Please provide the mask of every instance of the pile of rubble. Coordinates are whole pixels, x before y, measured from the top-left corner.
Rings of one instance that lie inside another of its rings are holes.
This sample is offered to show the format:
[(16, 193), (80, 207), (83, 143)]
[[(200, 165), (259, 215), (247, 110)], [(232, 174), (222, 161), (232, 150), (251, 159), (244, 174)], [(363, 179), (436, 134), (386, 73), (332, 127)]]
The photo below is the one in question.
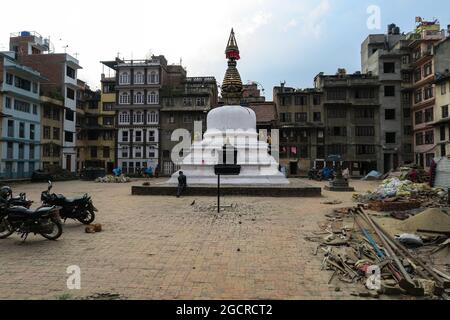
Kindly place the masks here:
[(108, 175), (109, 176), (101, 177), (96, 179), (95, 182), (100, 183), (127, 183), (131, 182), (131, 180), (130, 178), (123, 175), (118, 176)]
[[(381, 294), (390, 295), (404, 295), (425, 297), (439, 299), (450, 299), (450, 242), (449, 238), (450, 234), (450, 224), (450, 216), (446, 213), (437, 209), (430, 209), (423, 212), (402, 222), (399, 228), (412, 232), (394, 235), (382, 226), (381, 221), (368, 214), (360, 207), (338, 209), (327, 215), (327, 221), (319, 226), (322, 230), (305, 239), (319, 243), (314, 255), (323, 254), (322, 269), (332, 271), (329, 284), (338, 279), (342, 282), (356, 285), (362, 289), (354, 292), (354, 296), (378, 298)], [(394, 220), (389, 218), (389, 223)]]
[(414, 183), (408, 180), (403, 180), (395, 177), (384, 180), (376, 190), (368, 192), (364, 194), (355, 194), (353, 199), (359, 203), (369, 204), (370, 208), (377, 211), (401, 211), (408, 210), (420, 207), (441, 207), (447, 204), (448, 193), (443, 188), (432, 188), (426, 183)]

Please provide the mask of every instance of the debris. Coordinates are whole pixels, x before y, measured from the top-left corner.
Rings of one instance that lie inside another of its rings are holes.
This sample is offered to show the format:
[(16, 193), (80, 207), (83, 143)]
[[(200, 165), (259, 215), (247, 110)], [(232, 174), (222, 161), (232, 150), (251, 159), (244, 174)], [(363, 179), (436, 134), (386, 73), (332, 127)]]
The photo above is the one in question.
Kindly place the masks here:
[(408, 214), (404, 212), (393, 212), (389, 215), (394, 218), (398, 220), (402, 220), (402, 221), (407, 219), (409, 218), (409, 214)]
[(332, 201), (328, 201), (322, 202), (322, 204), (329, 205), (338, 205), (343, 203), (342, 201), (338, 200), (330, 200)]
[(397, 240), (406, 245), (417, 246), (423, 246), (424, 244), (422, 240), (419, 236), (412, 234), (401, 234), (401, 235), (397, 237)]
[(95, 179), (95, 182), (100, 183), (127, 183), (131, 182), (131, 179), (122, 174), (123, 175), (117, 176), (108, 175), (106, 176)]
[(405, 231), (412, 232), (416, 232), (419, 230), (426, 230), (434, 232), (444, 232), (448, 231), (450, 224), (450, 216), (441, 210), (436, 208), (434, 209), (428, 209), (417, 215), (406, 220), (402, 223), (400, 228)]

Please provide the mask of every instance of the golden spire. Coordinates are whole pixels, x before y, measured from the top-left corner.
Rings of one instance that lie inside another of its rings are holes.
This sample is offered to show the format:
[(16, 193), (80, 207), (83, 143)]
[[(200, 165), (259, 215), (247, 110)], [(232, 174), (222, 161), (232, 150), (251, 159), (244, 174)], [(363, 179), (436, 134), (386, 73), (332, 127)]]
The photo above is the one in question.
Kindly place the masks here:
[(239, 72), (236, 67), (237, 66), (237, 62), (240, 58), (239, 50), (233, 29), (232, 28), (230, 35), (227, 46), (225, 51), (226, 57), (228, 60), (228, 67), (226, 71), (222, 85), (222, 98), (225, 104), (230, 105), (239, 105), (242, 99), (242, 91), (243, 87), (241, 78)]

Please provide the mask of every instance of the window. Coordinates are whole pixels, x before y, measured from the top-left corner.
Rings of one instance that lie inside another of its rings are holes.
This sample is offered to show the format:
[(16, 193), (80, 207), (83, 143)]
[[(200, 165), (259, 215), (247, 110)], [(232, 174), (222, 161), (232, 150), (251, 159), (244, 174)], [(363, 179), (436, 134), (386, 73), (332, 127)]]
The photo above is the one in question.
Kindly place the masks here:
[(291, 122), (291, 113), (280, 113), (280, 121), (284, 123)]
[(396, 133), (394, 132), (386, 132), (385, 135), (385, 139), (387, 144), (395, 144), (396, 142)]
[(355, 118), (358, 119), (373, 119), (374, 117), (374, 109), (370, 108), (359, 108), (355, 110)]
[(112, 111), (113, 109), (113, 103), (103, 103), (103, 111)]
[(109, 158), (110, 156), (110, 147), (106, 146), (104, 146), (103, 149), (103, 158)]
[(405, 125), (407, 126), (404, 126), (404, 135), (408, 136), (412, 136), (413, 131), (413, 127), (409, 125)]
[(73, 79), (77, 78), (76, 77), (76, 73), (75, 69), (71, 68), (72, 67), (67, 66), (66, 71), (67, 76)]
[(127, 131), (122, 131), (122, 142), (128, 142), (129, 140), (129, 132)]
[(104, 84), (103, 87), (103, 93), (114, 93), (115, 91), (115, 85), (113, 84)]
[(330, 136), (347, 136), (347, 127), (332, 127), (328, 129), (328, 131)]
[(356, 136), (361, 137), (375, 136), (375, 128), (372, 126), (357, 126), (355, 130)]
[(411, 153), (413, 152), (413, 148), (412, 144), (405, 144), (404, 143), (403, 148), (404, 153)]
[(359, 155), (374, 154), (376, 153), (376, 149), (374, 145), (356, 145), (356, 154)]
[(142, 92), (136, 92), (134, 95), (134, 103), (137, 104), (144, 104), (144, 94), (143, 96)]
[(94, 141), (98, 140), (99, 136), (99, 133), (96, 131), (88, 131), (87, 136), (88, 140), (93, 141)]
[(113, 140), (114, 138), (114, 133), (111, 131), (105, 131), (103, 134), (103, 139), (109, 141)]
[(65, 131), (65, 142), (72, 142), (74, 141), (74, 137), (72, 136), (74, 136), (73, 132)]
[(159, 97), (158, 93), (154, 92), (150, 92), (152, 93), (149, 93), (147, 98), (148, 102), (148, 104), (158, 104), (159, 102)]
[(431, 75), (432, 73), (432, 62), (427, 63), (424, 67), (424, 77), (427, 77)]
[(295, 122), (303, 122), (301, 123), (307, 122), (308, 119), (307, 114), (306, 112), (302, 112), (300, 113), (295, 113)]
[(123, 93), (120, 93), (119, 99), (119, 103), (122, 104), (129, 104), (130, 102), (130, 97), (129, 93), (125, 92), (121, 92)]
[(440, 85), (441, 89), (441, 95), (445, 95), (447, 92), (447, 83), (445, 82)]
[(291, 97), (289, 96), (282, 96), (281, 99), (281, 105), (284, 106), (291, 105)]
[(130, 84), (130, 77), (128, 72), (121, 72), (119, 76), (119, 84)]
[(13, 154), (13, 143), (11, 142), (7, 142), (7, 159), (12, 159), (14, 157)]
[(384, 73), (395, 73), (395, 63), (391, 62), (388, 62), (384, 63)]
[(406, 83), (410, 83), (411, 81), (411, 74), (407, 72), (402, 72), (402, 81)]
[(314, 112), (313, 115), (313, 121), (316, 122), (320, 122), (322, 121), (321, 116), (321, 112)]
[(186, 106), (192, 106), (192, 99), (190, 98), (183, 98), (183, 105)]
[(152, 111), (147, 113), (147, 123), (157, 124), (158, 122), (158, 113), (154, 111)]
[(33, 114), (36, 115), (38, 114), (38, 109), (36, 104), (33, 104)]
[(130, 116), (129, 112), (123, 111), (125, 112), (120, 112), (119, 115), (119, 124), (129, 124), (130, 122)]
[(134, 157), (137, 158), (142, 158), (142, 149), (144, 149), (140, 146), (136, 146), (138, 147), (134, 147)]
[(447, 106), (443, 106), (441, 107), (442, 111), (442, 118), (447, 118), (449, 115), (449, 111), (448, 104)]
[(402, 58), (402, 64), (406, 65), (410, 63), (410, 56), (408, 55), (403, 55)]
[(43, 129), (43, 138), (46, 139), (51, 139), (51, 128), (48, 126), (44, 126)]
[(69, 88), (67, 88), (66, 92), (66, 96), (68, 99), (75, 100), (75, 91), (73, 89)]
[(11, 98), (9, 97), (5, 97), (5, 108), (10, 109), (11, 109)]
[(330, 100), (346, 100), (347, 96), (346, 89), (341, 89), (337, 88), (339, 89), (329, 89), (327, 93), (327, 99)]
[(54, 109), (53, 107), (53, 112), (52, 117), (53, 115), (53, 120), (58, 120), (59, 122), (60, 118), (60, 111), (56, 106)]
[(58, 128), (54, 127), (53, 130), (53, 139), (55, 140), (59, 140), (60, 138), (60, 128)]
[(65, 112), (65, 119), (69, 121), (74, 121), (74, 113), (75, 115), (74, 111), (70, 110), (71, 109), (66, 109)]
[(384, 89), (384, 96), (387, 97), (395, 97), (395, 86), (385, 86)]
[(129, 150), (128, 146), (122, 146), (121, 151), (122, 158), (128, 158), (129, 154)]
[(422, 89), (418, 89), (420, 90), (416, 90), (415, 93), (415, 103), (417, 104), (421, 102), (422, 100)]
[(30, 140), (34, 140), (35, 138), (35, 126), (34, 124), (30, 124), (30, 130), (29, 137), (30, 135)]
[(414, 72), (414, 81), (415, 83), (420, 81), (422, 77), (422, 72), (421, 68), (417, 68)]
[(168, 119), (168, 123), (172, 124), (175, 123), (175, 116), (172, 114), (171, 113)]
[(24, 151), (25, 147), (23, 143), (19, 143), (19, 156), (18, 154), (19, 159), (24, 159)]
[(423, 112), (421, 111), (419, 111), (415, 113), (415, 124), (417, 125), (423, 123)]
[(12, 74), (8, 73), (6, 73), (6, 83), (9, 85), (13, 85), (14, 80), (14, 76)]
[(321, 104), (321, 97), (318, 95), (314, 95), (313, 98), (313, 105), (315, 105), (316, 106)]
[(155, 132), (156, 131), (149, 131), (148, 134), (148, 142), (154, 142), (156, 141)]
[(333, 144), (327, 146), (328, 155), (343, 155), (347, 153), (347, 145), (341, 144)]
[(433, 91), (433, 87), (431, 86), (430, 86), (426, 88), (425, 89), (424, 93), (425, 95), (424, 99), (426, 100), (430, 99), (434, 97)]
[(17, 76), (15, 76), (14, 83), (15, 87), (28, 91), (31, 91), (31, 82), (28, 80), (21, 78)]
[(368, 88), (361, 88), (359, 89), (355, 89), (355, 99), (373, 99), (375, 95), (375, 90), (372, 88), (366, 89)]
[(434, 121), (434, 115), (433, 108), (429, 108), (425, 110), (425, 121), (426, 123)]
[(155, 148), (150, 146), (149, 148), (148, 146), (148, 157), (151, 158), (156, 158), (156, 152)]
[(196, 100), (196, 106), (205, 106), (205, 98), (203, 97), (198, 97)]
[(424, 144), (424, 137), (423, 133), (416, 133), (416, 137), (415, 138), (417, 147), (418, 146), (420, 146)]
[(441, 141), (445, 141), (446, 139), (446, 127), (444, 126), (440, 126), (440, 139)]
[(136, 132), (135, 130), (135, 142), (142, 142), (142, 132), (141, 130), (137, 130)]
[(307, 105), (307, 96), (301, 95), (299, 96), (295, 96), (294, 101), (296, 106), (297, 105), (303, 105), (301, 106)]
[(25, 123), (21, 122), (19, 124), (19, 138), (25, 138)]
[(143, 113), (140, 111), (136, 111), (135, 113), (134, 111), (133, 118), (133, 123), (138, 124), (142, 124), (144, 121)]
[(149, 79), (148, 79), (150, 84), (158, 84), (159, 82), (159, 73), (155, 71), (151, 71), (149, 75)]
[(114, 117), (108, 116), (104, 116), (103, 119), (103, 125), (106, 126), (112, 126), (114, 123)]
[(15, 110), (27, 113), (30, 113), (30, 104), (26, 102), (16, 99), (14, 99), (14, 108)]
[(134, 83), (137, 84), (144, 84), (144, 74), (142, 72), (138, 71), (138, 73), (137, 71), (134, 77)]
[(342, 108), (328, 108), (327, 111), (328, 118), (346, 118), (347, 116), (347, 114), (346, 109)]
[(429, 130), (431, 131), (426, 131), (425, 134), (425, 144), (434, 144), (434, 130)]
[(97, 147), (95, 146), (91, 147), (90, 148), (90, 154), (91, 158), (97, 158)]
[(8, 137), (14, 137), (14, 120), (8, 120)]
[(409, 119), (411, 116), (411, 108), (404, 108), (403, 111), (403, 115), (405, 119)]
[(395, 120), (396, 118), (396, 110), (394, 109), (386, 109), (385, 112), (385, 120)]
[(189, 114), (184, 114), (183, 117), (183, 123), (192, 123), (192, 116)]

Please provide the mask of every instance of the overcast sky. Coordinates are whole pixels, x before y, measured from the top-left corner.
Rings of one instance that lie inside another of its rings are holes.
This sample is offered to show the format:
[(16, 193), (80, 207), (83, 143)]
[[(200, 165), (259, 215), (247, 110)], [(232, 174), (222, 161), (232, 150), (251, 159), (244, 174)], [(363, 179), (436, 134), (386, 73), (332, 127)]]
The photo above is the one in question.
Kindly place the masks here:
[[(368, 34), (384, 32), (388, 24), (394, 22), (405, 32), (413, 30), (416, 15), (428, 19), (438, 18), (444, 28), (450, 23), (450, 0), (390, 0), (371, 1), (361, 0), (159, 0), (82, 0), (72, 1), (36, 0), (22, 0), (18, 2), (8, 1), (2, 4), (4, 11), (12, 14), (3, 14), (0, 23), (0, 50), (8, 49), (9, 33), (21, 31), (37, 31), (45, 37), (50, 37), (57, 51), (64, 52), (63, 46), (68, 45), (67, 52), (78, 57), (83, 68), (78, 75), (94, 89), (98, 88), (103, 66), (98, 61), (114, 59), (119, 52), (121, 58), (144, 58), (150, 54), (164, 54), (170, 63), (179, 63), (181, 58), (189, 76), (212, 75), (221, 83), (226, 67), (224, 51), (231, 27), (234, 27), (242, 56), (238, 66), (243, 82), (258, 81), (264, 88), (268, 99), (272, 98), (272, 87), (286, 80), (288, 85), (295, 87), (312, 87), (314, 76), (320, 72), (335, 73), (338, 67), (343, 67), (352, 72), (360, 70), (360, 44)], [(381, 8), (381, 30), (370, 30), (367, 26), (368, 15), (367, 8), (375, 4)]]

